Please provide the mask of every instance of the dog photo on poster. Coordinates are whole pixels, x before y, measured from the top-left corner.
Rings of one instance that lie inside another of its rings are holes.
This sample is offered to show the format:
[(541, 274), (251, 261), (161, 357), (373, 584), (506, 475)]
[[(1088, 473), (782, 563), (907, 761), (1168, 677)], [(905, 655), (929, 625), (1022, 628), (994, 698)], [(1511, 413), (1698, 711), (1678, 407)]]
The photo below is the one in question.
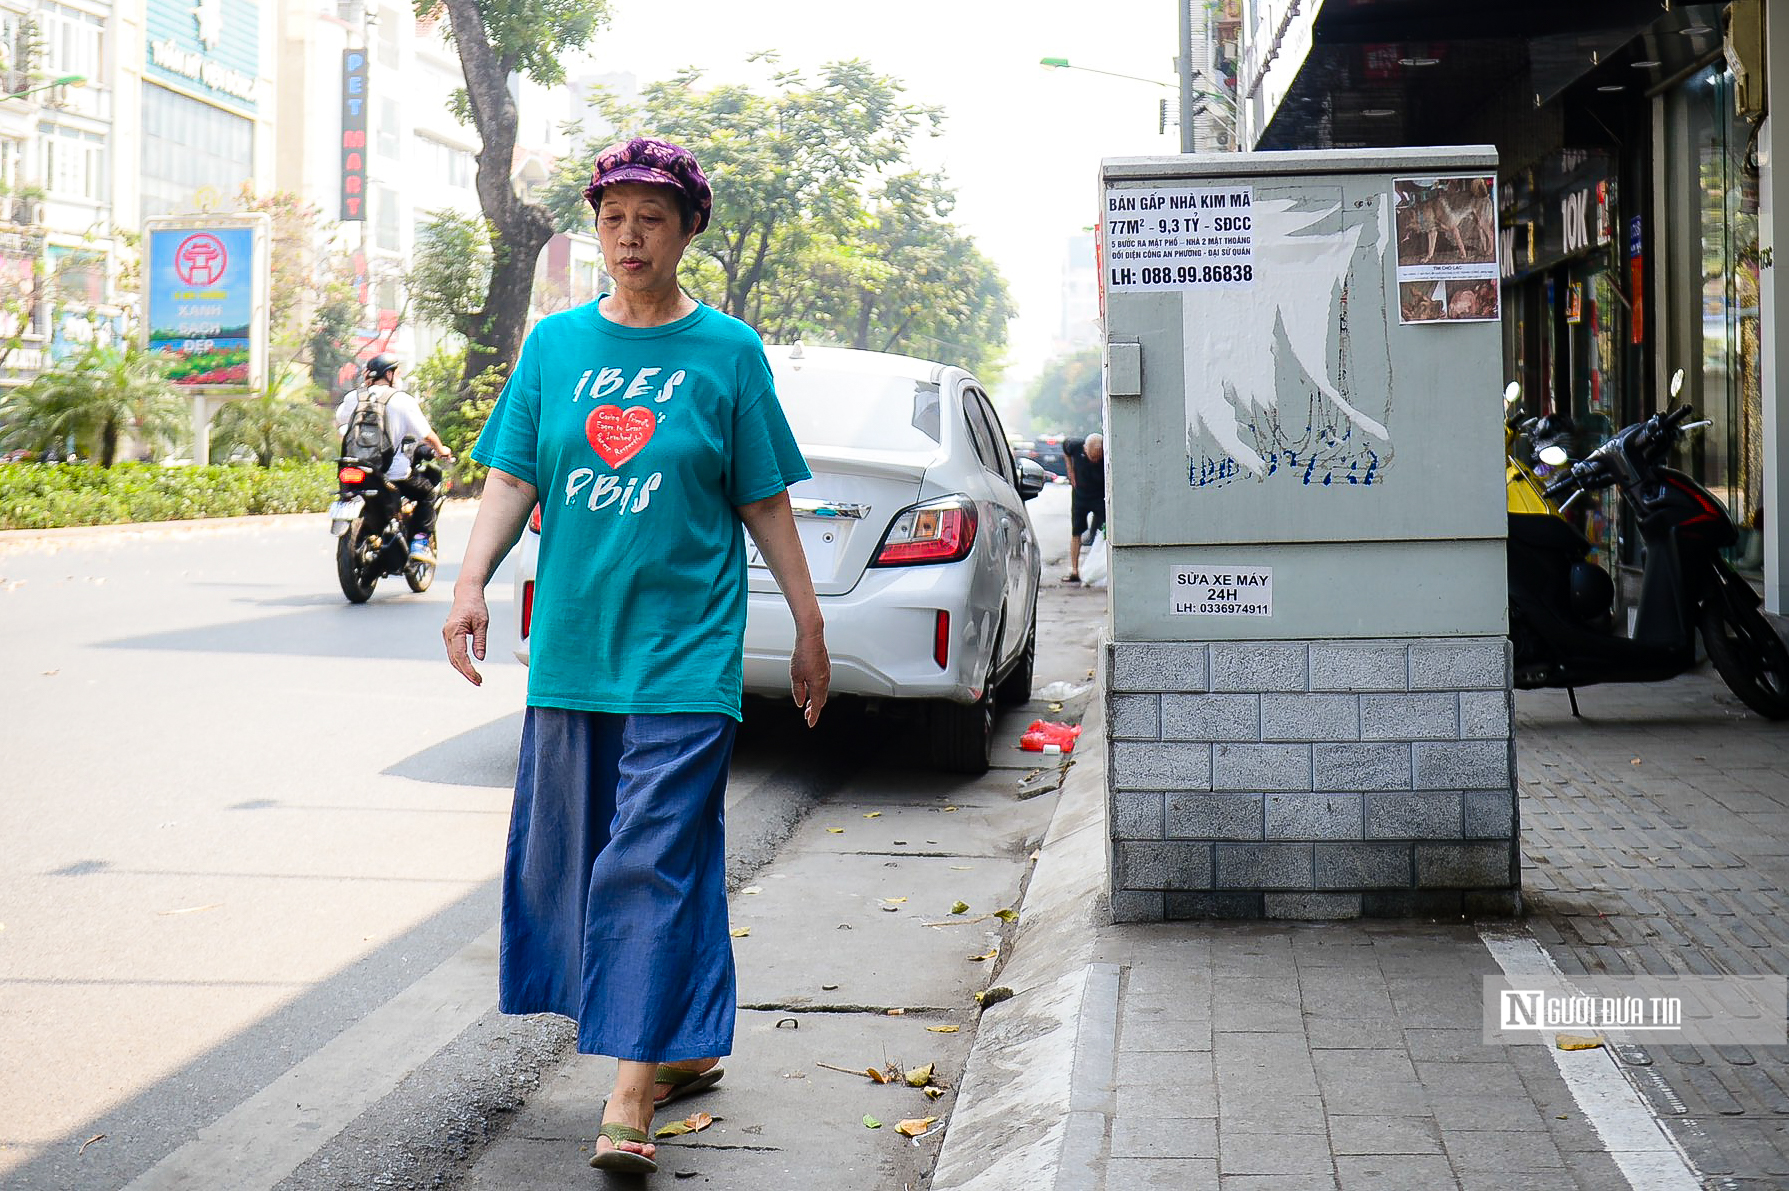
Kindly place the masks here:
[(1496, 182), (1494, 174), (1394, 179), (1395, 215), (1400, 324), (1416, 324), (1455, 321), (1496, 321), (1500, 314), (1496, 213)]

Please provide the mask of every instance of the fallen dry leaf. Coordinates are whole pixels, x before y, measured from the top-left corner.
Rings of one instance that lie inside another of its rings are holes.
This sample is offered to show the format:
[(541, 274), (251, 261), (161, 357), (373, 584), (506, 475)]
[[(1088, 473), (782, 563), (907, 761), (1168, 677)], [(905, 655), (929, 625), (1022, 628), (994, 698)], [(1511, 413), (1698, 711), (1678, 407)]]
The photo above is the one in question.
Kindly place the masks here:
[(925, 1095), (930, 1099), (935, 1100), (941, 1097), (944, 1093), (943, 1089), (934, 1085), (929, 1085), (922, 1089)]
[(882, 1122), (867, 1114), (865, 1114), (862, 1119), (864, 1126), (870, 1129), (878, 1129), (882, 1127)]
[(1577, 1035), (1563, 1033), (1556, 1035), (1555, 1044), (1558, 1049), (1566, 1051), (1574, 1051), (1601, 1048), (1604, 1044), (1604, 1039), (1599, 1036)]
[(910, 1087), (921, 1088), (926, 1087), (932, 1082), (934, 1075), (934, 1064), (928, 1064), (924, 1066), (908, 1070), (904, 1074), (905, 1081)]
[(874, 1082), (878, 1084), (885, 1084), (889, 1082), (888, 1076), (878, 1068), (872, 1067), (865, 1069), (864, 1073)]
[(954, 915), (959, 915), (967, 912), (970, 908), (968, 904), (960, 900), (953, 903), (949, 912)]
[(863, 817), (867, 819), (873, 819), (881, 816), (883, 812), (877, 811), (873, 812), (864, 813)]
[(958, 1032), (960, 1027), (956, 1025), (938, 1025), (927, 1027), (928, 1031), (945, 1034)]
[(762, 888), (759, 886), (749, 886), (739, 891), (745, 895), (758, 895), (762, 893)]
[(738, 927), (729, 931), (732, 938), (741, 938), (748, 937), (751, 932), (751, 927)]
[(904, 1119), (895, 1126), (897, 1132), (905, 1136), (916, 1138), (925, 1134), (939, 1118), (933, 1117)]
[(714, 1119), (707, 1113), (697, 1112), (683, 1120), (666, 1125), (655, 1131), (654, 1136), (662, 1138), (682, 1135), (701, 1131), (713, 1124)]
[(1016, 910), (1009, 908), (1004, 908), (993, 912), (993, 916), (1009, 923), (1017, 921), (1019, 915)]
[(845, 831), (843, 828), (835, 827), (829, 827), (826, 830), (830, 833), (837, 834), (841, 834)]
[(975, 994), (975, 999), (978, 1004), (985, 1008), (1015, 996), (1013, 989), (1006, 986), (994, 986)]
[(956, 812), (959, 808), (955, 806), (946, 806), (942, 809), (944, 813), (951, 813)]
[(902, 897), (886, 897), (881, 900), (889, 903), (899, 904), (904, 903), (909, 899), (903, 895)]

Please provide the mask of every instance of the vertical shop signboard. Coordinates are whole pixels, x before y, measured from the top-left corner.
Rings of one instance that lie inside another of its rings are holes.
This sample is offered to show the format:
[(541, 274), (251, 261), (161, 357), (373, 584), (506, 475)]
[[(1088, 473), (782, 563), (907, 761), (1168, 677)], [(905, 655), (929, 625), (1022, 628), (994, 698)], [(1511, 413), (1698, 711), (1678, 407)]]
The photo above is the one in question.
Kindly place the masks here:
[(1635, 345), (1642, 344), (1644, 337), (1644, 280), (1643, 227), (1641, 217), (1635, 216), (1630, 219), (1629, 243), (1630, 295), (1631, 299), (1630, 342)]
[(247, 396), (263, 384), (267, 351), (268, 219), (264, 216), (176, 217), (147, 222), (145, 345), (169, 380), (183, 392), (228, 396)]
[(341, 220), (365, 222), (365, 209), (367, 133), (367, 103), (368, 58), (365, 51), (360, 49), (343, 50), (342, 132), (341, 137), (342, 165), (341, 200)]

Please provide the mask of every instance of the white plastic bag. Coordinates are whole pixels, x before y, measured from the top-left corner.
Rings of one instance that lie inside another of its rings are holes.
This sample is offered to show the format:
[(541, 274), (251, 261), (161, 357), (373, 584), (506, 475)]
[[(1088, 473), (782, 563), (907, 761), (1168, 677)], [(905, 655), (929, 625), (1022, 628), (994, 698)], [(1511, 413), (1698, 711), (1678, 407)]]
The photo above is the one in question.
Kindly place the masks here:
[(1090, 587), (1106, 587), (1109, 568), (1106, 536), (1101, 533), (1095, 536), (1094, 542), (1083, 554), (1080, 573), (1083, 583)]

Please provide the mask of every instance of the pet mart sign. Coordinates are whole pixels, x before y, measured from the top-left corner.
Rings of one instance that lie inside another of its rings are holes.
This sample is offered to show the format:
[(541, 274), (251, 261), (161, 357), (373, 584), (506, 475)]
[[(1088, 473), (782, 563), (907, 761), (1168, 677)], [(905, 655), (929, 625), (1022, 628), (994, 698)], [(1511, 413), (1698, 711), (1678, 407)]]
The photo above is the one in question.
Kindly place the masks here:
[(1170, 572), (1170, 612), (1174, 615), (1236, 617), (1240, 616), (1269, 617), (1273, 616), (1273, 569), (1269, 567), (1178, 567)]

